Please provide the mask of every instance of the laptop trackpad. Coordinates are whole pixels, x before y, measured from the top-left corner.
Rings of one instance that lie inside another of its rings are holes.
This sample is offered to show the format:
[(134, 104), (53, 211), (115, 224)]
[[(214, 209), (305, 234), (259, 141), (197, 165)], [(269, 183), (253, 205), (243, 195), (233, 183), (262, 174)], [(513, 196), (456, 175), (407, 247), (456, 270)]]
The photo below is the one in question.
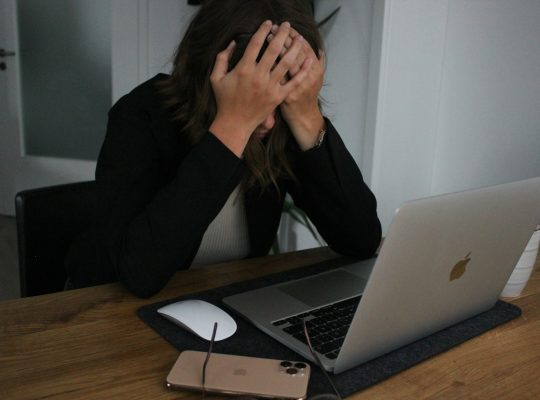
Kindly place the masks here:
[(310, 307), (316, 307), (357, 295), (362, 293), (366, 284), (366, 280), (343, 270), (337, 270), (331, 272), (318, 275), (279, 286), (279, 289), (285, 293), (306, 304)]

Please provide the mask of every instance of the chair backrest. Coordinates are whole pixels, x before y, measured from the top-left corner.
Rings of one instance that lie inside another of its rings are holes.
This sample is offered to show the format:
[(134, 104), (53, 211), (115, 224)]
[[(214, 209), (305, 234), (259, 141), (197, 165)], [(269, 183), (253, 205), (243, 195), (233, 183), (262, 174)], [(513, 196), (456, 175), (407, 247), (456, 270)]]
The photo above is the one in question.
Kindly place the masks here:
[(64, 268), (64, 258), (73, 239), (79, 234), (89, 228), (96, 221), (96, 204), (95, 181), (89, 181), (27, 190), (17, 193), (15, 198), (21, 295), (23, 297), (49, 293), (63, 290), (67, 276)]

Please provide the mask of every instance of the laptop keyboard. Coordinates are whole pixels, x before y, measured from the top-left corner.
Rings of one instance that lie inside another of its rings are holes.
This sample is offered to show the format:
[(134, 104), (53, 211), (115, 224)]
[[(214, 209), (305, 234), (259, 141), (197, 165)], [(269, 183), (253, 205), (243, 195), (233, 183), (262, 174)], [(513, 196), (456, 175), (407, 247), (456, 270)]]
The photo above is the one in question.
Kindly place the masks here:
[(362, 296), (358, 296), (352, 298), (311, 310), (307, 312), (273, 322), (272, 324), (307, 345), (307, 341), (303, 331), (303, 320), (306, 320), (306, 325), (313, 349), (317, 352), (324, 355), (330, 359), (336, 359), (353, 318), (357, 307)]

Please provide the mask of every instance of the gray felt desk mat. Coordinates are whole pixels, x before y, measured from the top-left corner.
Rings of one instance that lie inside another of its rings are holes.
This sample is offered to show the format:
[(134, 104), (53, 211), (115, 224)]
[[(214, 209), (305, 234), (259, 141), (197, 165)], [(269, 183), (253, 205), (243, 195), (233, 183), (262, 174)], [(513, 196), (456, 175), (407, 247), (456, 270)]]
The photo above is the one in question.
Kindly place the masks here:
[[(521, 308), (499, 300), (492, 309), (464, 321), (337, 375), (330, 375), (343, 398), (344, 397), (383, 380), (416, 364), (468, 340), (521, 315)], [(189, 350), (207, 351), (209, 343), (186, 331), (159, 315), (156, 310), (164, 305), (184, 299), (194, 298), (208, 301), (224, 309), (222, 298), (244, 291), (336, 268), (351, 261), (345, 257), (285, 272), (217, 288), (140, 307), (137, 313), (140, 318), (180, 351)], [(268, 358), (292, 360), (303, 360), (300, 356), (260, 331), (244, 319), (230, 313), (237, 322), (238, 330), (232, 337), (215, 343), (213, 352)], [(312, 373), (308, 390), (308, 396), (323, 393), (332, 393), (331, 388), (321, 371), (312, 364)]]

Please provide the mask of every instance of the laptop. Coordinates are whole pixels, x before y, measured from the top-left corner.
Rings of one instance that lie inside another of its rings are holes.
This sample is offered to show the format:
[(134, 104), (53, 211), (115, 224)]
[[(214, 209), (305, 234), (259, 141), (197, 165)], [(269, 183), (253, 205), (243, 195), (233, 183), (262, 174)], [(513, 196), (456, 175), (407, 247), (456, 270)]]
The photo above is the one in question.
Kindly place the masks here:
[(540, 220), (540, 177), (527, 180), (406, 202), (397, 210), (379, 254), (376, 258), (357, 262), (304, 278), (237, 294), (223, 299), (227, 306), (247, 319), (264, 332), (308, 359), (313, 360), (302, 331), (304, 318), (314, 348), (325, 369), (334, 373), (339, 373), (487, 310), (493, 307)]

